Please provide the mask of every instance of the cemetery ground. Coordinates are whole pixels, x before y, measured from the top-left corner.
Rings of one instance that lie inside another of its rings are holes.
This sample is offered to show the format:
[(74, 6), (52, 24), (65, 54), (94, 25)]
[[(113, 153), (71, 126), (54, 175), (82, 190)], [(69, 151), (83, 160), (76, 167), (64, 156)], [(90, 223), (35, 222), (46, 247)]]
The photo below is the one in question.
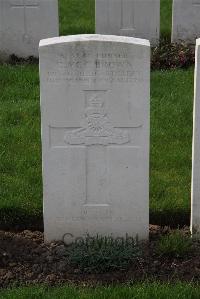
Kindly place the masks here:
[[(151, 143), (150, 186), (150, 243), (141, 243), (131, 246), (118, 243), (114, 245), (105, 246), (104, 240), (95, 240), (91, 246), (82, 245), (65, 247), (62, 243), (55, 243), (48, 245), (43, 244), (41, 154), (40, 133), (39, 76), (37, 63), (16, 63), (12, 60), (12, 64), (0, 64), (1, 101), (0, 110), (1, 195), (0, 210), (0, 287), (16, 286), (34, 283), (45, 283), (45, 286), (7, 290), (3, 290), (0, 297), (5, 298), (27, 298), (27, 294), (35, 298), (61, 297), (78, 298), (152, 298), (173, 298), (181, 294), (181, 298), (198, 298), (200, 291), (199, 286), (194, 284), (178, 283), (171, 285), (167, 283), (179, 280), (190, 282), (198, 282), (200, 277), (200, 242), (196, 239), (191, 241), (188, 228), (190, 212), (192, 122), (193, 96), (193, 80), (194, 68), (166, 70), (157, 69), (151, 73)], [(61, 34), (94, 33), (94, 1), (88, 0), (81, 1), (77, 0), (69, 1), (60, 1), (61, 29)], [(161, 0), (161, 31), (164, 38), (169, 39), (171, 14), (170, 5), (171, 1)], [(75, 284), (80, 287), (64, 287), (47, 290), (47, 286), (66, 282)], [(93, 289), (87, 287), (100, 285), (104, 285)], [(103, 287), (114, 283), (118, 286)], [(173, 232), (172, 228), (180, 229)]]

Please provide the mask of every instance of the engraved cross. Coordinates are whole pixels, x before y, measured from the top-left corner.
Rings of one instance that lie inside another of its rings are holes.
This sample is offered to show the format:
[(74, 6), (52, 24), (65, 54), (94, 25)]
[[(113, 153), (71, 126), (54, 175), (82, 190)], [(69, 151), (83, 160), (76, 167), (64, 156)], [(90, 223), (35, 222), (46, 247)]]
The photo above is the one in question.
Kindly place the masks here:
[(27, 9), (35, 9), (39, 7), (39, 5), (38, 0), (10, 0), (10, 4), (11, 8), (23, 9), (23, 15), (24, 33), (24, 40), (28, 41), (29, 37), (28, 38), (27, 21)]
[(82, 127), (77, 129), (71, 130), (65, 135), (65, 143), (72, 145), (86, 145), (86, 200), (83, 209), (83, 213), (87, 213), (91, 209), (97, 208), (104, 209), (108, 215), (109, 214), (108, 183), (107, 147), (107, 145), (120, 145), (128, 143), (130, 140), (128, 131), (125, 129), (114, 128), (106, 110), (104, 97), (107, 90), (85, 90), (85, 102), (84, 121)]
[(134, 1), (130, 0), (121, 0), (121, 25), (120, 34), (124, 35), (133, 36), (133, 35), (135, 31), (135, 5)]

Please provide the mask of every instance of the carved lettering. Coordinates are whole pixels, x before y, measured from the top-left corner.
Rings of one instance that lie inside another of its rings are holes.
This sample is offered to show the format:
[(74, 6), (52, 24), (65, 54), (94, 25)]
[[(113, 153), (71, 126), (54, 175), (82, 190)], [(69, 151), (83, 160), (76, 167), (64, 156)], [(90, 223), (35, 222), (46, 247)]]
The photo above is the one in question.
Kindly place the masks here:
[(104, 83), (111, 83), (115, 82), (126, 83), (130, 83), (139, 82), (143, 80), (139, 71), (133, 68), (134, 56), (132, 61), (128, 58), (128, 54), (124, 52), (119, 52), (113, 53), (107, 52), (103, 53), (98, 51), (95, 55), (95, 59), (91, 61), (91, 53), (86, 53), (80, 51), (80, 53), (74, 53), (70, 60), (66, 54), (59, 57), (57, 61), (56, 69), (50, 70), (48, 71), (47, 82), (51, 83), (68, 82), (80, 82), (93, 83), (97, 82)]

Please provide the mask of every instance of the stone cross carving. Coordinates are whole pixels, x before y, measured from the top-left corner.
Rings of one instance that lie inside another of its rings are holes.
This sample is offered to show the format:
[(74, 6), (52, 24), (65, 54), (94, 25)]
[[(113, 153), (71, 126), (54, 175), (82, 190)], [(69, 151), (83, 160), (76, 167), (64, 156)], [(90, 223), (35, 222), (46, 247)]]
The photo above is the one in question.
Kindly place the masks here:
[(11, 8), (23, 9), (23, 16), (24, 30), (24, 34), (23, 39), (28, 42), (29, 40), (28, 32), (27, 27), (27, 21), (28, 23), (27, 16), (27, 9), (38, 9), (39, 7), (39, 5), (38, 0), (10, 0), (10, 4)]
[(128, 1), (121, 0), (121, 25), (120, 34), (122, 35), (133, 36), (135, 31), (135, 10), (135, 3), (131, 0), (126, 0)]
[(107, 91), (108, 90), (84, 90), (85, 98), (85, 108), (82, 127), (77, 129), (74, 129), (67, 132), (64, 138), (67, 145), (82, 145), (86, 146), (86, 199), (83, 208), (83, 212), (88, 213), (88, 209), (90, 210), (99, 207), (104, 211), (105, 217), (110, 217), (109, 208), (108, 195), (107, 164), (106, 157), (108, 145), (122, 145), (128, 143), (130, 140), (129, 135), (126, 129), (122, 129), (114, 128), (106, 110), (105, 105), (104, 97)]

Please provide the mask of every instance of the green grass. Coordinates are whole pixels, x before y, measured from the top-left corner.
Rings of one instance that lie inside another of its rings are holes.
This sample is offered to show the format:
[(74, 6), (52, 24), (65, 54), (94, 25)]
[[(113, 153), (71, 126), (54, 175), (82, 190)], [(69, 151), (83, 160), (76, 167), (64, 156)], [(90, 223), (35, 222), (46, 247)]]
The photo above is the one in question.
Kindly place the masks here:
[(60, 35), (81, 34), (90, 33), (94, 33), (95, 31), (95, 0), (59, 0), (59, 4), (60, 26)]
[(53, 288), (49, 288), (42, 286), (29, 287), (19, 288), (4, 290), (0, 293), (0, 298), (5, 299), (49, 299), (53, 298), (66, 299), (121, 299), (175, 299), (196, 299), (200, 298), (200, 287), (196, 285), (191, 284), (187, 284), (177, 283), (173, 285), (168, 284), (152, 283), (145, 283), (132, 286), (101, 287), (95, 288), (91, 288), (85, 287), (79, 288), (70, 286), (66, 286)]
[(1, 203), (0, 218), (3, 223), (18, 224), (15, 222), (26, 221), (31, 217), (35, 220), (39, 215), (41, 219), (42, 202), (41, 171), (40, 127), (39, 91), (38, 67), (34, 66), (5, 66), (0, 66), (0, 78), (1, 94), (0, 99), (1, 103), (0, 108), (0, 123), (1, 127), (0, 134), (0, 149), (1, 157), (0, 161), (1, 183), (0, 191)]
[[(95, 0), (59, 0), (60, 27), (60, 34), (63, 35), (78, 34), (95, 33)], [(170, 39), (172, 18), (171, 16), (172, 8), (172, 0), (161, 0), (161, 36)]]
[[(0, 149), (1, 157), (0, 161), (1, 181), (0, 197), (1, 201), (0, 208), (0, 221), (5, 224), (12, 225), (25, 224), (38, 223), (38, 219), (42, 219), (42, 189), (41, 166), (40, 121), (39, 94), (39, 84), (38, 67), (33, 65), (15, 66), (2, 65), (0, 69), (0, 84), (1, 88), (0, 99)], [(150, 205), (151, 223), (174, 224), (185, 224), (189, 217), (190, 203), (191, 157), (192, 127), (193, 76), (193, 68), (186, 71), (181, 70), (171, 71), (157, 71), (152, 73), (151, 82), (151, 149), (150, 194)]]
[(156, 217), (156, 222), (164, 224), (173, 224), (174, 220), (180, 224), (186, 223), (186, 214), (189, 219), (190, 201), (191, 175), (191, 157), (192, 135), (193, 86), (193, 67), (189, 70), (185, 71), (181, 70), (171, 71), (157, 71), (152, 73), (151, 86), (151, 156), (150, 179), (150, 210), (152, 214), (152, 221)]
[(172, 0), (161, 0), (161, 5), (160, 24), (161, 37), (169, 40), (171, 39), (171, 35), (172, 19)]
[(138, 262), (138, 258), (141, 254), (141, 249), (137, 243), (137, 241), (132, 238), (126, 239), (128, 240), (123, 239), (108, 237), (103, 237), (99, 236), (93, 237), (88, 236), (85, 240), (81, 242), (75, 242), (66, 248), (66, 253), (67, 259), (70, 265), (75, 269), (82, 273), (103, 273), (121, 270), (125, 271), (132, 262)]
[(190, 235), (184, 235), (181, 231), (177, 230), (173, 231), (169, 234), (161, 236), (160, 240), (159, 240), (157, 249), (158, 253), (159, 254), (163, 256), (175, 258), (181, 258), (185, 256), (191, 252), (192, 248), (192, 240)]

